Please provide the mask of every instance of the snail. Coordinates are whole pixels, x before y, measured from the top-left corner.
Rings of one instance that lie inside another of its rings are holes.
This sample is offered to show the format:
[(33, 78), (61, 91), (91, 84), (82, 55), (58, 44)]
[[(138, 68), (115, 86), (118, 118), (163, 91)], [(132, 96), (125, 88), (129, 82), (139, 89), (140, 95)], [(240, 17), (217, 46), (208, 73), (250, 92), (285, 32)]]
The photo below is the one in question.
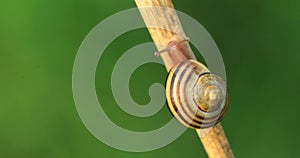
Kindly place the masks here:
[[(204, 65), (197, 61), (189, 59), (184, 59), (183, 61), (173, 66), (170, 70), (167, 79), (166, 84), (166, 88), (165, 93), (169, 110), (172, 114), (179, 122), (187, 127), (191, 128), (200, 129), (212, 127), (220, 121), (224, 115), (228, 107), (228, 95), (225, 82), (218, 76), (210, 72)], [(179, 42), (170, 42), (167, 48), (155, 53), (157, 56), (164, 52), (175, 53), (179, 53), (184, 54), (180, 51), (184, 49), (181, 44), (185, 42), (190, 40), (186, 39)]]

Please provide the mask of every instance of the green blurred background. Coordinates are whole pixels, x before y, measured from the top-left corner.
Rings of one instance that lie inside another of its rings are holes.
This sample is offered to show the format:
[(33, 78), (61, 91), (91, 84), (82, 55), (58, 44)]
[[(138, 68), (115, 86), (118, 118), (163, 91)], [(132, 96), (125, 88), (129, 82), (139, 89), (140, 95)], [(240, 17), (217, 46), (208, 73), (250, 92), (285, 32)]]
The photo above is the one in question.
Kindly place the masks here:
[[(175, 158), (190, 157), (207, 157), (203, 148), (194, 130), (188, 130), (178, 139), (166, 147), (154, 151), (142, 153), (133, 153), (116, 150), (102, 143), (92, 136), (82, 123), (76, 111), (72, 95), (72, 67), (78, 49), (83, 39), (93, 27), (107, 17), (122, 10), (135, 7), (133, 0), (112, 0), (108, 1), (80, 0), (30, 0), (26, 1), (16, 0), (1, 0), (0, 5), (0, 153), (0, 158), (9, 158), (22, 157), (37, 158), (41, 157), (54, 158), (131, 157), (171, 157)], [(270, 1), (262, 0), (242, 1), (234, 0), (222, 1), (212, 0), (208, 1), (198, 0), (173, 0), (176, 9), (185, 12), (197, 20), (210, 32), (220, 49), (226, 66), (228, 83), (230, 94), (230, 107), (222, 123), (236, 157), (248, 158), (259, 157), (299, 157), (300, 137), (299, 117), (300, 77), (299, 67), (300, 53), (300, 1), (294, 0), (281, 1), (277, 0)], [(110, 84), (110, 77), (113, 66), (119, 57), (128, 49), (138, 44), (152, 41), (146, 29), (140, 29), (126, 33), (115, 40), (107, 49), (99, 62), (96, 77), (96, 83), (97, 93), (106, 112), (115, 123), (122, 127), (137, 131), (144, 131), (154, 129), (163, 125), (171, 118), (167, 108), (163, 108), (156, 116), (141, 119), (130, 116), (118, 108), (111, 93)], [(130, 86), (131, 94), (138, 104), (145, 104), (149, 102), (148, 89), (151, 84), (155, 82), (164, 83), (167, 74), (163, 66), (155, 64), (145, 64), (137, 69), (131, 78)]]

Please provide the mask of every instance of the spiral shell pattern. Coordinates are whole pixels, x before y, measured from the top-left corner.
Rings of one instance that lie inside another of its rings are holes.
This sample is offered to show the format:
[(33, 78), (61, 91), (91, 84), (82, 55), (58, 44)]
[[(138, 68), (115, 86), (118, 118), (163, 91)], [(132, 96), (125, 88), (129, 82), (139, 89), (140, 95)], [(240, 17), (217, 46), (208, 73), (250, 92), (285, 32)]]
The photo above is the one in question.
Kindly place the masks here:
[(173, 115), (179, 122), (188, 127), (198, 129), (211, 127), (220, 121), (224, 114), (228, 106), (228, 97), (225, 83), (221, 78), (216, 75), (210, 73), (208, 69), (202, 64), (196, 61), (192, 60), (188, 60), (175, 66), (170, 70), (166, 83), (166, 96), (169, 109)]

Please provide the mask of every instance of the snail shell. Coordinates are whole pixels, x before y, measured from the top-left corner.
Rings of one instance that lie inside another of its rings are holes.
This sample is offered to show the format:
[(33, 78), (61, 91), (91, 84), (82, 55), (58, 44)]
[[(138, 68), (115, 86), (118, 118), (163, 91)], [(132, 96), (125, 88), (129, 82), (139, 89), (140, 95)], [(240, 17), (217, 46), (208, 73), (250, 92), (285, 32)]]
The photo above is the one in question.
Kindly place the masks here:
[(192, 60), (187, 60), (175, 66), (170, 70), (166, 83), (166, 96), (169, 109), (173, 115), (179, 122), (188, 127), (198, 129), (211, 127), (220, 121), (228, 107), (228, 97), (225, 82), (221, 78), (216, 75), (210, 73), (208, 69), (202, 64), (196, 61)]

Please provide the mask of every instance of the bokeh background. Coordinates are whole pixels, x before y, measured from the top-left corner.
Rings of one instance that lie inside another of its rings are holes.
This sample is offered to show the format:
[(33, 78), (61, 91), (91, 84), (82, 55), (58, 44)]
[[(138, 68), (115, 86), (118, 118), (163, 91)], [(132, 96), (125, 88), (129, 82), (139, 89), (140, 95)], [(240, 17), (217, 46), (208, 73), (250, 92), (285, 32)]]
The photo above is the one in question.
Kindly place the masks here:
[[(0, 6), (0, 158), (13, 158), (22, 157), (37, 158), (41, 157), (50, 158), (63, 158), (126, 157), (130, 158), (141, 157), (149, 158), (156, 157), (171, 157), (175, 158), (190, 157), (207, 157), (203, 148), (194, 130), (188, 130), (178, 139), (166, 147), (154, 151), (142, 153), (133, 153), (116, 150), (100, 142), (90, 134), (81, 121), (76, 111), (72, 95), (72, 67), (78, 49), (83, 39), (93, 27), (107, 17), (122, 10), (135, 7), (134, 0), (116, 0), (104, 1), (84, 0), (30, 0), (26, 1), (16, 0), (1, 0)], [(294, 0), (281, 1), (277, 0), (270, 1), (264, 0), (241, 1), (235, 0), (220, 1), (214, 0), (207, 1), (201, 0), (172, 0), (177, 9), (188, 14), (200, 22), (211, 34), (221, 50), (226, 67), (228, 84), (230, 95), (230, 107), (222, 123), (236, 157), (249, 158), (257, 157), (268, 158), (299, 157), (300, 135), (299, 119), (300, 75), (299, 67), (300, 53), (300, 1)], [(136, 131), (145, 131), (157, 128), (164, 125), (171, 117), (167, 108), (163, 108), (158, 114), (148, 118), (136, 118), (129, 115), (118, 108), (111, 93), (110, 84), (110, 79), (113, 66), (120, 56), (128, 49), (138, 44), (152, 41), (146, 29), (139, 29), (124, 34), (116, 39), (107, 49), (99, 62), (96, 77), (97, 94), (108, 116), (119, 126)], [(140, 104), (149, 103), (148, 88), (154, 82), (164, 83), (167, 74), (163, 66), (155, 64), (145, 64), (138, 68), (132, 76), (130, 83), (131, 93), (136, 102)]]

